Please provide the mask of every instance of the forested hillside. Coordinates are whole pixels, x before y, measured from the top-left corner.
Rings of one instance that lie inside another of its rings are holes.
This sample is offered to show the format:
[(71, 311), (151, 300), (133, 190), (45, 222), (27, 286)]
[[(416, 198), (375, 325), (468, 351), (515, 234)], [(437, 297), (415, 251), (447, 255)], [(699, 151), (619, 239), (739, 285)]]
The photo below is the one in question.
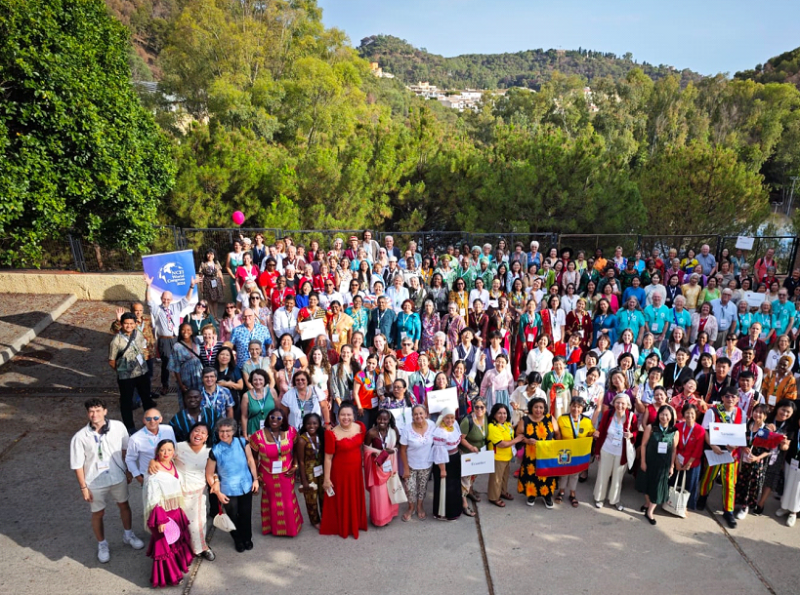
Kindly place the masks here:
[[(154, 235), (153, 222), (192, 227), (231, 227), (231, 211), (244, 211), (248, 225), (290, 229), (375, 227), (379, 229), (594, 233), (739, 233), (755, 229), (769, 212), (768, 193), (791, 186), (791, 176), (800, 175), (800, 90), (789, 84), (710, 77), (688, 80), (677, 72), (654, 78), (633, 64), (627, 73), (597, 72), (591, 80), (591, 100), (583, 93), (588, 77), (552, 71), (536, 92), (514, 87), (503, 96), (488, 98), (478, 111), (460, 113), (412, 96), (398, 80), (377, 79), (342, 31), (324, 27), (316, 0), (191, 0), (120, 2), (119, 12), (132, 34), (127, 38), (101, 0), (0, 0), (0, 164), (0, 190), (7, 208), (0, 211), (0, 262), (33, 265), (46, 239), (78, 233), (99, 244), (147, 249)], [(160, 92), (135, 98), (125, 60), (134, 46), (143, 51), (134, 69), (149, 59), (160, 80)], [(142, 101), (148, 109), (130, 108), (131, 102)], [(53, 43), (60, 48), (55, 61), (50, 52)]]
[(800, 89), (800, 48), (795, 49), (784, 53), (770, 59), (764, 64), (759, 64), (753, 69), (736, 73), (735, 78), (743, 80), (747, 79), (751, 79), (761, 83), (775, 82), (780, 83), (791, 83)]
[(363, 39), (358, 49), (360, 54), (371, 61), (377, 61), (385, 71), (393, 74), (407, 83), (427, 81), (442, 88), (471, 88), (492, 89), (516, 87), (523, 87), (537, 90), (557, 72), (581, 76), (590, 83), (595, 79), (608, 76), (618, 80), (624, 78), (631, 70), (638, 68), (654, 80), (674, 75), (679, 76), (681, 87), (701, 79), (700, 75), (687, 69), (680, 71), (665, 65), (654, 66), (644, 62), (637, 65), (630, 54), (619, 57), (612, 53), (605, 53), (584, 49), (559, 51), (554, 49), (547, 50), (537, 49), (513, 53), (491, 54), (468, 54), (447, 58), (414, 47), (404, 40), (388, 35), (377, 35)]

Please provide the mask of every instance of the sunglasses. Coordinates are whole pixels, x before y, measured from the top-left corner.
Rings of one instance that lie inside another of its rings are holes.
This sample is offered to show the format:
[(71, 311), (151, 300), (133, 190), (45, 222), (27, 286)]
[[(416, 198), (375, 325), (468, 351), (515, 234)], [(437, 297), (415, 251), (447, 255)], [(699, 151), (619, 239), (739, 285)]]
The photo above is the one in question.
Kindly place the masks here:
[(235, 306), (228, 306), (227, 305), (226, 310), (235, 310)]
[(207, 308), (206, 304), (200, 303), (198, 303), (197, 306), (202, 308), (205, 309)]
[(260, 298), (256, 296), (252, 296), (254, 297), (250, 297), (250, 301), (256, 301), (260, 300)]
[(474, 409), (477, 410), (484, 410), (487, 408), (483, 406), (475, 406)]
[(158, 421), (162, 418), (159, 416), (154, 416), (150, 417), (146, 417), (144, 418), (146, 422), (154, 421)]

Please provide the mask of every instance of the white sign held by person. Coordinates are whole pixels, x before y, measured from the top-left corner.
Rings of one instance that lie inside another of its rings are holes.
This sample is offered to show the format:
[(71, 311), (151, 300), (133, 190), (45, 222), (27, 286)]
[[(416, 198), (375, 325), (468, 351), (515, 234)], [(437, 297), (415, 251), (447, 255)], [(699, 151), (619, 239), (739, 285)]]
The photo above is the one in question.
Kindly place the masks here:
[(712, 445), (725, 446), (729, 445), (734, 446), (747, 446), (747, 442), (745, 432), (745, 424), (717, 423), (713, 421), (710, 425), (710, 442)]
[(750, 308), (759, 308), (766, 298), (766, 293), (761, 293), (749, 291), (746, 291), (743, 298), (747, 303)]
[(457, 387), (447, 388), (447, 389), (432, 391), (428, 393), (427, 397), (429, 414), (440, 413), (443, 409), (448, 408), (457, 412), (458, 407)]
[(299, 323), (300, 334), (302, 340), (314, 340), (320, 335), (326, 334), (324, 319), (320, 318), (315, 318), (315, 319), (304, 321)]
[(465, 476), (485, 474), (489, 474), (494, 472), (494, 456), (495, 454), (493, 450), (488, 450), (475, 453), (461, 454), (461, 476)]
[(748, 250), (752, 250), (754, 243), (755, 238), (751, 237), (742, 236), (738, 236), (737, 241), (735, 247), (737, 249)]

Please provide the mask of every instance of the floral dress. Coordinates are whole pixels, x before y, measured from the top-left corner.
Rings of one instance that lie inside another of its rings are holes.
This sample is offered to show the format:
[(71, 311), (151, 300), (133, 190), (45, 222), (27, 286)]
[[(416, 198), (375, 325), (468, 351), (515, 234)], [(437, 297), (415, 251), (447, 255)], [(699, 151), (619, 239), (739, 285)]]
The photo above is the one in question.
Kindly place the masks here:
[(438, 313), (434, 312), (431, 316), (423, 315), (421, 318), (422, 325), (420, 342), (418, 351), (423, 352), (433, 347), (433, 337), (440, 329), (440, 318)]
[[(522, 464), (520, 468), (518, 487), (518, 492), (528, 497), (539, 497), (552, 496), (557, 489), (558, 483), (557, 477), (550, 477), (542, 478), (536, 475), (536, 446), (525, 444)], [(525, 438), (534, 438), (538, 440), (555, 440), (555, 427), (551, 416), (545, 415), (541, 421), (535, 422), (527, 415), (522, 420)]]
[[(743, 455), (739, 466), (739, 470), (735, 493), (735, 501), (738, 506), (756, 507), (765, 481), (769, 457), (751, 463), (745, 462)], [(765, 438), (769, 435), (769, 431), (766, 427), (756, 428), (753, 420), (748, 423), (746, 434), (747, 446), (751, 448), (752, 457), (758, 456), (766, 452), (765, 448), (752, 446), (755, 438), (760, 436)]]
[(219, 302), (223, 300), (224, 292), (222, 283), (221, 268), (214, 262), (203, 262), (199, 268), (199, 272), (202, 276), (202, 295), (206, 300), (214, 302)]

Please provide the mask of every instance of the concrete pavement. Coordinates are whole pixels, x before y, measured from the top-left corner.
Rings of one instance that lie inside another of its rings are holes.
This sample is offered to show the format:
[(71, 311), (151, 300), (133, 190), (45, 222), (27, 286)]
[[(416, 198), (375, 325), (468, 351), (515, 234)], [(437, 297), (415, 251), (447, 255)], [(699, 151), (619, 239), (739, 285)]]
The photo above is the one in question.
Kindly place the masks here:
[[(595, 470), (589, 483), (579, 485), (580, 508), (572, 509), (567, 502), (547, 511), (540, 500), (532, 509), (519, 496), (503, 510), (482, 501), (478, 518), (446, 523), (429, 520), (402, 523), (398, 517), (387, 528), (371, 528), (357, 540), (318, 535), (307, 522), (297, 539), (286, 539), (260, 536), (259, 505), (254, 505), (254, 551), (236, 554), (229, 536), (218, 532), (211, 538), (218, 560), (197, 562), (182, 592), (194, 594), (241, 593), (356, 594), (434, 592), (445, 591), (481, 595), (644, 592), (648, 595), (670, 595), (691, 590), (705, 594), (795, 594), (800, 583), (800, 526), (790, 529), (773, 516), (778, 503), (771, 498), (765, 516), (744, 519), (736, 530), (725, 530), (706, 512), (681, 520), (657, 511), (658, 526), (651, 527), (637, 510), (643, 501), (627, 476), (622, 501), (629, 510), (596, 509), (590, 504)], [(107, 331), (115, 304), (78, 302), (36, 340), (53, 358), (25, 369), (6, 364), (0, 373), (0, 484), (5, 503), (0, 510), (0, 593), (37, 594), (149, 593), (150, 558), (121, 544), (121, 524), (116, 510), (107, 510), (106, 527), (112, 557), (108, 565), (97, 562), (87, 505), (81, 500), (74, 473), (69, 470), (68, 439), (86, 422), (82, 401), (93, 394), (108, 399), (111, 417), (119, 419), (112, 378), (106, 368), (104, 350), (110, 337)], [(135, 530), (143, 538), (141, 490), (130, 487)], [(168, 419), (176, 408), (174, 395), (161, 398), (162, 411)], [(715, 488), (709, 507), (719, 506), (720, 487)], [(485, 479), (477, 485), (485, 493)], [(429, 489), (428, 514), (432, 507)]]

